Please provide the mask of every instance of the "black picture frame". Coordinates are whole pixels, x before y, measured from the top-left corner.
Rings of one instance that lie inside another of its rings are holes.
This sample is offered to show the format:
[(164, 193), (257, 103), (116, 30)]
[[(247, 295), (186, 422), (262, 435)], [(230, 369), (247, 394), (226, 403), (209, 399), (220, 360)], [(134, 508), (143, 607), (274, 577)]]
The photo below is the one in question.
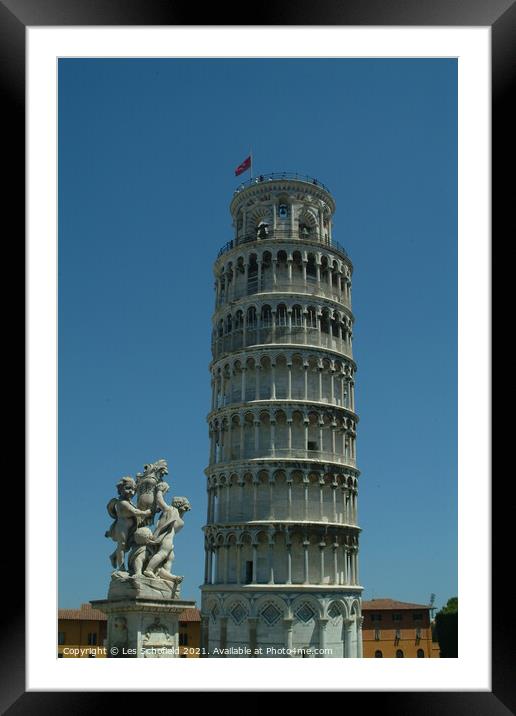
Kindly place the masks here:
[[(510, 101), (516, 66), (516, 1), (511, 0), (321, 0), (315, 9), (311, 0), (291, 0), (253, 7), (252, 23), (219, 5), (202, 5), (203, 23), (197, 22), (199, 9), (167, 0), (6, 0), (0, 0), (0, 79), (7, 123), (4, 135), (12, 152), (8, 165), (9, 181), (4, 193), (4, 206), (8, 207), (19, 234), (23, 231), (25, 211), (25, 42), (27, 27), (45, 26), (118, 25), (123, 26), (254, 25), (423, 26), (490, 26), (492, 34), (492, 232), (500, 235), (510, 224), (508, 213), (514, 202), (514, 179), (507, 180), (514, 172), (513, 130), (516, 125), (516, 115)], [(516, 711), (513, 638), (509, 610), (496, 607), (502, 604), (501, 582), (507, 571), (504, 526), (510, 524), (509, 509), (510, 502), (493, 483), (493, 506), (497, 510), (492, 531), (492, 692), (350, 692), (345, 699), (356, 699), (361, 709), (379, 708), (384, 713), (434, 716), (477, 714), (500, 716)], [(2, 632), (4, 652), (2, 664), (0, 707), (7, 714), (92, 713), (101, 699), (111, 697), (107, 692), (25, 692), (25, 614), (22, 594), (19, 590), (7, 609)], [(486, 618), (483, 604), (479, 609), (480, 618)], [(25, 246), (22, 236), (14, 245)], [(132, 692), (133, 708), (138, 695)]]

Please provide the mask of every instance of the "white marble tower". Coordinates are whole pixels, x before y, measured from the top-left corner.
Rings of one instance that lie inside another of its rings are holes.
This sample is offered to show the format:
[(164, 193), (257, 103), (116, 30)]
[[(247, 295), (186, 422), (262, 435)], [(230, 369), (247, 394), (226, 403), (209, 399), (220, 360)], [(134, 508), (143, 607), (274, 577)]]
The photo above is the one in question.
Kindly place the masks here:
[(209, 656), (288, 657), (292, 656), (361, 657), (361, 589), (358, 572), (357, 471), (355, 444), (357, 417), (354, 404), (354, 379), (356, 366), (352, 356), (351, 259), (331, 235), (335, 199), (321, 182), (301, 175), (284, 173), (259, 176), (239, 186), (230, 204), (235, 237), (221, 249), (214, 266), (215, 290), (212, 342), (212, 405), (208, 418), (211, 446), (207, 475), (208, 513), (205, 529), (205, 582), (202, 588), (202, 644)]

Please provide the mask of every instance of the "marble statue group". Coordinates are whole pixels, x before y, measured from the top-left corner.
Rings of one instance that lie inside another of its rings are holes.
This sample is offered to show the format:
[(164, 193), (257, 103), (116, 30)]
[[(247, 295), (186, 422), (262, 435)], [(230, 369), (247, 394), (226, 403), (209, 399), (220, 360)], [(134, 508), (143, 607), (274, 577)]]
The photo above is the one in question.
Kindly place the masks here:
[[(166, 461), (162, 459), (154, 463), (145, 465), (143, 473), (137, 473), (135, 481), (131, 476), (122, 477), (116, 485), (118, 496), (111, 499), (107, 505), (107, 511), (114, 521), (105, 535), (115, 541), (116, 547), (110, 557), (113, 568), (112, 580), (133, 581), (164, 580), (175, 593), (182, 578), (172, 574), (172, 566), (174, 559), (174, 538), (184, 525), (183, 515), (192, 508), (186, 497), (173, 497), (169, 504), (165, 499), (170, 487), (163, 479), (168, 473), (168, 466)], [(136, 506), (132, 501), (136, 494)]]

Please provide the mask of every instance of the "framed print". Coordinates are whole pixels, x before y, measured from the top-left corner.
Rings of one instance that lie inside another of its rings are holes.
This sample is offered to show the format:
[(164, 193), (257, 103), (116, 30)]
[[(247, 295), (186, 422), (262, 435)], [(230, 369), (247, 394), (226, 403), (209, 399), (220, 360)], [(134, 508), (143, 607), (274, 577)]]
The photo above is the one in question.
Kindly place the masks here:
[[(10, 204), (21, 207), (26, 180), (28, 344), (27, 603), (17, 594), (4, 635), (10, 656), (3, 694), (8, 712), (96, 704), (98, 691), (346, 691), (381, 699), (394, 712), (508, 713), (514, 706), (509, 677), (510, 645), (495, 603), (503, 539), (493, 530), (493, 594), (490, 585), (490, 162), (489, 129), (493, 132), (494, 219), (510, 204), (500, 175), (511, 117), (507, 102), (516, 12), (509, 1), (483, 9), (461, 4), (322, 7), (315, 20), (299, 5), (293, 22), (274, 10), (254, 25), (195, 23), (159, 3), (41, 4), (6, 0), (0, 5), (6, 59), (2, 72), (15, 143), (22, 148), (23, 109), (27, 120), (27, 173), (15, 159)], [(56, 609), (92, 608), (108, 630), (100, 636), (86, 626), (88, 646), (104, 645), (112, 657), (133, 643), (140, 657), (167, 646), (188, 657), (187, 613), (199, 618), (199, 656), (231, 658), (241, 649), (276, 649), (274, 656), (322, 656), (325, 647), (333, 662), (255, 659), (252, 671), (238, 661), (159, 662), (61, 658), (66, 643), (56, 625)], [(414, 655), (401, 642), (408, 632), (403, 609), (416, 613), (435, 583), (440, 605), (460, 595), (459, 656), (422, 662), (388, 657), (427, 656), (414, 624)], [(175, 593), (160, 612), (150, 595), (158, 582)], [(352, 352), (351, 274), (355, 269), (356, 353)], [(119, 532), (127, 508), (129, 536)], [(379, 649), (383, 631), (394, 642)], [(366, 557), (358, 562), (358, 536)]]

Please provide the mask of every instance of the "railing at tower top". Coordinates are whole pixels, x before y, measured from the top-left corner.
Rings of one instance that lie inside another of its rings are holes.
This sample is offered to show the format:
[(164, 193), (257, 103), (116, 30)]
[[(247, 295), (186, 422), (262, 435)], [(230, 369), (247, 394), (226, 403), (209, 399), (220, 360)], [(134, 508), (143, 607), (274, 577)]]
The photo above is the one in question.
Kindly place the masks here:
[(247, 243), (274, 240), (284, 240), (304, 241), (314, 244), (318, 244), (323, 248), (336, 251), (345, 257), (349, 259), (347, 252), (341, 244), (335, 240), (327, 241), (329, 240), (321, 241), (317, 231), (303, 228), (299, 229), (280, 229), (264, 228), (263, 225), (252, 232), (244, 234), (238, 236), (236, 240), (232, 240), (223, 245), (217, 254), (217, 258), (236, 247)]
[(234, 192), (235, 195), (247, 188), (254, 185), (279, 180), (287, 180), (291, 179), (304, 182), (321, 188), (331, 194), (330, 190), (324, 184), (314, 177), (296, 172), (274, 172), (272, 173), (260, 174), (240, 184)]

